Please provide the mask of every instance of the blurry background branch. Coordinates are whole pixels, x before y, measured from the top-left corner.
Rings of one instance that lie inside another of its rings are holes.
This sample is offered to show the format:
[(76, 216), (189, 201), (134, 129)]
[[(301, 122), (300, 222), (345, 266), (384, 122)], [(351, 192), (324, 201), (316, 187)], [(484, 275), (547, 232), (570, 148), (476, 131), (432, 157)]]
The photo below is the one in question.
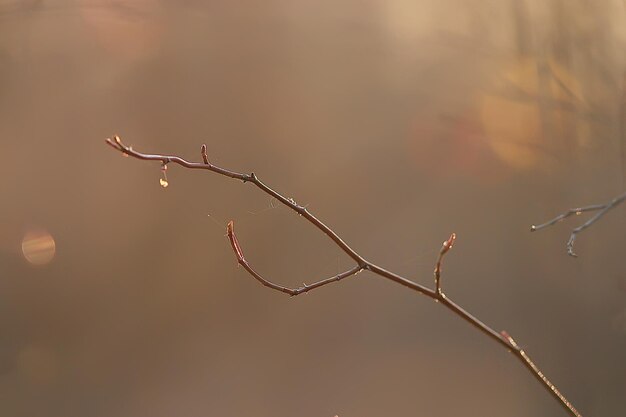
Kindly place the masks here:
[[(365, 259), (340, 238), (334, 231), (315, 216), (305, 207), (299, 204), (292, 198), (287, 198), (264, 183), (253, 173), (248, 174), (236, 172), (210, 164), (205, 144), (201, 148), (202, 162), (191, 162), (177, 156), (141, 153), (123, 144), (119, 136), (114, 136), (105, 140), (107, 144), (126, 155), (142, 160), (159, 161), (164, 169), (170, 163), (176, 163), (186, 168), (208, 170), (235, 179), (251, 183), (304, 218), (325, 234), (345, 253), (356, 263), (354, 267), (332, 277), (307, 285), (296, 288), (285, 287), (266, 279), (255, 270), (246, 259), (234, 230), (234, 222), (229, 222), (227, 226), (227, 234), (238, 263), (263, 285), (274, 290), (294, 296), (355, 275), (365, 270), (409, 288), (430, 298), (445, 307), (506, 349), (521, 361), (524, 365), (561, 406), (572, 416), (579, 417), (582, 416), (560, 391), (545, 375), (506, 331), (497, 332), (448, 298), (441, 288), (441, 271), (443, 258), (452, 247), (456, 238), (454, 233), (443, 243), (434, 269), (435, 289), (431, 289), (385, 269)], [(598, 217), (611, 208), (609, 206), (595, 216)], [(617, 205), (620, 201), (611, 205)], [(626, 195), (619, 198), (624, 199)]]
[(586, 222), (572, 230), (571, 234), (566, 245), (568, 254), (573, 257), (578, 257), (574, 251), (574, 244), (577, 234), (581, 232), (592, 225), (602, 217), (609, 211), (617, 206), (625, 200), (626, 200), (626, 192), (610, 200), (608, 203), (602, 204), (591, 205), (577, 208), (573, 208), (540, 225), (531, 225), (531, 231), (537, 231), (556, 224), (564, 220), (569, 217), (574, 215), (578, 216), (585, 212), (596, 211), (598, 212)]

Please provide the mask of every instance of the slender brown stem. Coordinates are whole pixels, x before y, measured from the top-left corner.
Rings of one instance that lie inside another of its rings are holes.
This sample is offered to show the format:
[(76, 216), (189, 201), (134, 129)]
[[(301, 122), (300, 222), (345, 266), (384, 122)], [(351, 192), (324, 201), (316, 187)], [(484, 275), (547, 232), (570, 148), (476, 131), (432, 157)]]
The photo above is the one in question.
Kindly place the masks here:
[(230, 221), (227, 226), (227, 235), (237, 259), (238, 263), (263, 285), (272, 289), (294, 296), (307, 292), (330, 283), (336, 282), (353, 275), (355, 275), (362, 271), (364, 267), (358, 265), (348, 270), (326, 279), (318, 281), (312, 284), (303, 284), (303, 286), (295, 288), (290, 288), (276, 284), (266, 279), (257, 272), (246, 260), (234, 230), (234, 222)]
[(357, 274), (366, 270), (404, 286), (430, 298), (446, 308), (495, 341), (517, 357), (550, 394), (571, 416), (583, 417), (557, 388), (530, 359), (526, 353), (505, 331), (497, 332), (448, 298), (444, 293), (441, 286), (441, 272), (443, 257), (453, 246), (456, 237), (454, 233), (444, 242), (435, 266), (435, 290), (431, 289), (387, 270), (365, 259), (340, 238), (334, 231), (303, 207), (290, 198), (285, 197), (262, 182), (254, 173), (248, 174), (240, 173), (215, 166), (209, 162), (205, 145), (202, 145), (201, 152), (203, 163), (190, 162), (176, 156), (140, 153), (123, 144), (117, 135), (111, 139), (106, 139), (106, 143), (124, 154), (143, 160), (159, 161), (164, 164), (175, 163), (189, 169), (205, 169), (232, 178), (252, 183), (267, 194), (273, 197), (303, 217), (329, 237), (335, 244), (356, 263), (354, 267), (329, 278), (295, 288), (286, 287), (267, 280), (252, 267), (245, 257), (234, 230), (234, 225), (232, 221), (228, 223), (227, 234), (238, 263), (258, 281), (263, 285), (274, 290), (293, 296), (298, 295)]
[(205, 165), (209, 165), (210, 163), (208, 159), (207, 150), (207, 148), (205, 144), (204, 143), (201, 147), (201, 154)]
[(626, 200), (626, 192), (614, 198), (606, 204), (598, 204), (577, 208), (573, 208), (540, 225), (531, 225), (531, 231), (537, 231), (556, 224), (573, 215), (580, 215), (585, 212), (598, 211), (594, 216), (580, 226), (573, 229), (566, 245), (568, 256), (577, 257), (577, 255), (574, 251), (574, 244), (578, 233), (591, 226), (608, 212)]
[(452, 248), (454, 243), (456, 239), (456, 234), (452, 233), (448, 240), (444, 241), (438, 257), (434, 271), (435, 283), (435, 290), (438, 294), (442, 294), (441, 285), (441, 270), (443, 259), (446, 253)]

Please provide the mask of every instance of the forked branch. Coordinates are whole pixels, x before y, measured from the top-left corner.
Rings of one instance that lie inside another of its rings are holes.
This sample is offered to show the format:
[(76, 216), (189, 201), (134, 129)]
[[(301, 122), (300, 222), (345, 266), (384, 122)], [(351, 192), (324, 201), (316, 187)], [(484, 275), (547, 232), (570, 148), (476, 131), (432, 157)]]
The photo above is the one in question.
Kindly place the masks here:
[(354, 261), (355, 266), (332, 277), (295, 288), (284, 287), (265, 278), (253, 268), (247, 260), (235, 233), (233, 221), (228, 223), (227, 234), (238, 263), (258, 281), (263, 285), (274, 290), (293, 296), (299, 295), (332, 283), (337, 282), (366, 270), (397, 283), (428, 297), (445, 307), (506, 349), (519, 359), (522, 363), (562, 407), (572, 416), (583, 417), (557, 388), (531, 360), (527, 354), (505, 331), (497, 332), (451, 300), (442, 290), (441, 281), (441, 273), (443, 258), (452, 247), (457, 236), (453, 233), (448, 240), (444, 241), (437, 260), (434, 272), (435, 280), (434, 290), (385, 269), (365, 259), (347, 244), (329, 227), (308, 211), (306, 207), (299, 205), (291, 198), (286, 197), (266, 185), (253, 173), (245, 174), (218, 167), (209, 162), (205, 144), (201, 149), (202, 162), (190, 162), (176, 156), (140, 153), (123, 144), (117, 135), (110, 139), (106, 139), (107, 144), (126, 155), (143, 160), (159, 161), (163, 165), (175, 163), (189, 169), (203, 169), (245, 182), (249, 182), (297, 213), (325, 234), (345, 253)]
[(597, 211), (597, 213), (584, 223), (572, 230), (566, 246), (568, 255), (573, 257), (577, 257), (577, 255), (574, 251), (574, 244), (578, 233), (579, 233), (592, 225), (605, 215), (609, 211), (617, 206), (626, 200), (626, 193), (618, 196), (607, 203), (603, 204), (590, 205), (585, 207), (573, 208), (540, 225), (531, 225), (531, 231), (537, 231), (556, 224), (571, 216), (578, 216), (585, 212)]

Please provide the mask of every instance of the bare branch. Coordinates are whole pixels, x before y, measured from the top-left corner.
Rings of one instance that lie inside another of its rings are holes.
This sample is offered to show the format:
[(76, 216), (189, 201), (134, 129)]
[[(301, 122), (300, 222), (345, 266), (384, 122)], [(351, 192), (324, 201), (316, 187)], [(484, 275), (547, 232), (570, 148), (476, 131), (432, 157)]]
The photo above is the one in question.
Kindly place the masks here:
[(234, 225), (232, 221), (228, 223), (227, 234), (238, 263), (258, 281), (265, 286), (291, 296), (298, 295), (357, 274), (365, 270), (404, 286), (430, 298), (445, 307), (506, 349), (521, 361), (524, 365), (561, 406), (573, 417), (582, 417), (574, 407), (546, 377), (506, 332), (497, 332), (448, 298), (441, 289), (441, 269), (443, 257), (452, 247), (456, 238), (454, 233), (445, 241), (440, 251), (435, 268), (435, 286), (434, 290), (385, 269), (365, 259), (341, 239), (334, 231), (312, 214), (304, 207), (274, 190), (261, 181), (254, 173), (244, 174), (218, 167), (210, 163), (206, 154), (206, 145), (201, 148), (202, 163), (190, 162), (176, 156), (140, 153), (123, 144), (117, 135), (110, 139), (106, 139), (106, 143), (124, 154), (142, 160), (160, 161), (162, 164), (175, 163), (186, 168), (208, 170), (225, 176), (254, 184), (258, 188), (294, 211), (313, 225), (326, 235), (345, 253), (356, 263), (354, 267), (332, 277), (296, 288), (290, 288), (276, 284), (264, 278), (247, 261), (234, 231)]
[(576, 235), (592, 225), (602, 217), (609, 211), (617, 206), (621, 203), (626, 200), (626, 193), (625, 193), (614, 198), (609, 202), (605, 204), (599, 204), (576, 208), (571, 209), (540, 225), (531, 225), (531, 232), (540, 230), (560, 222), (569, 217), (574, 215), (578, 216), (585, 212), (598, 211), (597, 213), (586, 222), (574, 229), (573, 229), (566, 245), (568, 255), (574, 257), (578, 257), (574, 251), (574, 244), (576, 237)]
[(358, 265), (348, 270), (326, 279), (318, 281), (312, 284), (304, 284), (300, 287), (294, 288), (285, 287), (274, 283), (264, 278), (254, 269), (252, 267), (245, 258), (242, 250), (234, 231), (234, 222), (230, 221), (227, 226), (227, 234), (236, 257), (239, 264), (263, 285), (272, 289), (294, 296), (301, 294), (331, 283), (339, 281), (350, 276), (355, 275), (362, 271), (364, 268)]
[(526, 353), (504, 329), (501, 334), (508, 342), (515, 351), (517, 356), (528, 369), (530, 369), (534, 376), (542, 383), (546, 386), (550, 387), (554, 395), (558, 397), (561, 402), (575, 415), (581, 416), (575, 408), (559, 390), (554, 384), (552, 384)]

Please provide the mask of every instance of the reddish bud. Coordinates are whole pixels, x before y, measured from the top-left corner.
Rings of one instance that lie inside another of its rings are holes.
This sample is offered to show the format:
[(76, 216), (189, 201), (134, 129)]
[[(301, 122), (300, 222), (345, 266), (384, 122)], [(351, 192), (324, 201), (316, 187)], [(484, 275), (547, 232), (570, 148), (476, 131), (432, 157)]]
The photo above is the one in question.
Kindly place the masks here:
[(454, 233), (452, 233), (449, 238), (449, 239), (443, 242), (443, 247), (442, 245), (441, 253), (442, 255), (448, 252), (453, 246), (456, 239), (456, 234)]

